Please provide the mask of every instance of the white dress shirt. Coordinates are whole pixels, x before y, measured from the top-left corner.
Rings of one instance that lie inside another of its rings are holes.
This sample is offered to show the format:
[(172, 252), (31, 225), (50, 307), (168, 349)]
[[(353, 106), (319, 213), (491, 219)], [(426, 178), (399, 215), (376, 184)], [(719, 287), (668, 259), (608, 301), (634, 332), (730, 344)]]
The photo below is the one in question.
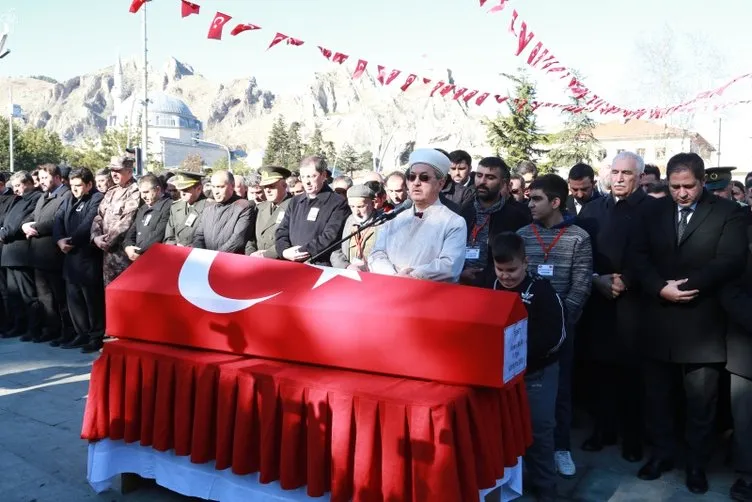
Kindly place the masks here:
[(467, 227), (464, 219), (449, 209), (438, 200), (424, 211), (422, 218), (415, 216), (415, 207), (398, 215), (395, 219), (385, 224), (380, 231), (368, 260), (369, 271), (386, 275), (396, 275), (401, 268), (412, 268), (411, 276), (416, 278), (450, 282), (458, 282), (465, 260), (465, 248), (467, 237)]

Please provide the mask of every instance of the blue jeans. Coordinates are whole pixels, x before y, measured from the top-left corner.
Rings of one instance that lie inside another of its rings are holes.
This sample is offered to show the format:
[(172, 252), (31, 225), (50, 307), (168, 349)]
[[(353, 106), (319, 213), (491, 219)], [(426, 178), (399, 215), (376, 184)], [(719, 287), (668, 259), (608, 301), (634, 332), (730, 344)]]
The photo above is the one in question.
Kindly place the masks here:
[(556, 451), (571, 451), (571, 444), (570, 433), (572, 418), (572, 378), (574, 359), (574, 341), (575, 333), (572, 323), (567, 322), (566, 328), (567, 332), (567, 336), (559, 351), (559, 369), (558, 390), (556, 400), (556, 406), (555, 415), (556, 419), (555, 434), (555, 447)]
[(554, 458), (555, 449), (554, 436), (556, 421), (555, 416), (560, 368), (558, 361), (540, 370), (525, 375), (525, 381), (529, 403), (531, 416), (533, 443), (527, 450), (525, 456), (525, 466), (527, 470), (529, 481), (534, 491), (540, 496), (554, 496), (556, 492), (556, 485), (557, 475)]

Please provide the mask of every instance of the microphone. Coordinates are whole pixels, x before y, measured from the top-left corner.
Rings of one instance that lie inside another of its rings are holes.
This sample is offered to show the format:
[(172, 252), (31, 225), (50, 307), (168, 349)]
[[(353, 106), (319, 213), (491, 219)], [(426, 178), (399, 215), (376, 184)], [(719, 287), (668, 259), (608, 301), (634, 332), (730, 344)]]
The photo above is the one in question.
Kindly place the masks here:
[(381, 214), (380, 216), (383, 221), (389, 221), (395, 218), (396, 216), (405, 211), (412, 208), (414, 202), (410, 199), (408, 199), (403, 202), (397, 206), (391, 211)]

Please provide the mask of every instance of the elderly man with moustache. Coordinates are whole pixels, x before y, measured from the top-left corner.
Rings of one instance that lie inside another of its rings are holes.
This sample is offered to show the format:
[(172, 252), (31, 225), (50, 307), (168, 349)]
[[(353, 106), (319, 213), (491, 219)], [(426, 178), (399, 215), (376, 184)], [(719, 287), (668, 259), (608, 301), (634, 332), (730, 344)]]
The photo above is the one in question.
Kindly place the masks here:
[(439, 196), (447, 178), (451, 164), (449, 157), (436, 149), (417, 149), (410, 155), (407, 176), (409, 192), (414, 207), (404, 211), (385, 225), (380, 231), (372, 252), (368, 259), (369, 270), (381, 274), (458, 283), (464, 264), (467, 227), (464, 219), (449, 209), (440, 201)]
[(211, 178), (212, 194), (215, 202), (207, 206), (199, 219), (197, 228), (193, 237), (192, 247), (231, 253), (244, 254), (253, 210), (249, 201), (238, 196), (234, 190), (235, 180), (231, 172), (222, 170), (213, 174)]
[(622, 152), (613, 159), (611, 166), (612, 193), (595, 198), (583, 205), (576, 222), (590, 234), (593, 251), (593, 287), (578, 328), (578, 352), (586, 362), (594, 423), (592, 435), (583, 443), (582, 449), (588, 451), (601, 451), (605, 445), (614, 444), (618, 436), (622, 437), (622, 455), (627, 461), (636, 462), (642, 458), (642, 380), (640, 370), (641, 355), (637, 345), (641, 328), (641, 319), (646, 307), (645, 300), (635, 277), (630, 277), (629, 251), (634, 233), (640, 230), (638, 223), (656, 210), (658, 202), (641, 189), (640, 183), (645, 165), (641, 156), (631, 152)]
[(125, 253), (122, 243), (126, 232), (132, 224), (141, 201), (138, 187), (133, 176), (134, 161), (130, 158), (122, 157), (113, 157), (110, 162), (109, 169), (115, 186), (108, 190), (99, 206), (98, 211), (92, 224), (91, 239), (94, 244), (104, 252), (103, 269), (104, 285), (106, 286), (128, 267), (131, 262)]
[[(361, 231), (346, 241), (342, 243), (341, 247), (333, 252), (331, 258), (332, 266), (336, 268), (345, 268), (362, 271), (367, 271), (366, 259), (374, 245), (379, 229), (374, 227), (370, 227)], [(346, 221), (343, 232), (343, 238), (357, 230), (360, 225), (368, 221), (374, 214), (376, 210), (375, 206), (376, 194), (369, 186), (372, 182), (366, 184), (352, 186), (347, 192), (347, 199), (352, 213)]]
[[(313, 156), (302, 160), (300, 166), (300, 178), (303, 182), (305, 193), (292, 199), (282, 220), (276, 231), (275, 244), (278, 254), (283, 258), (290, 261), (303, 262), (325, 251), (340, 239), (341, 232), (349, 212), (346, 199), (337, 194), (325, 183), (327, 176), (327, 167), (324, 158)], [(319, 257), (314, 263), (321, 265), (330, 265), (330, 251)]]
[(286, 179), (290, 177), (290, 171), (282, 167), (271, 166), (261, 168), (259, 172), (261, 176), (259, 184), (264, 192), (266, 200), (258, 204), (255, 218), (251, 224), (250, 238), (245, 249), (246, 255), (275, 259), (279, 257), (275, 245), (275, 236), (276, 230), (283, 218), (292, 197), (287, 191)]
[(204, 174), (196, 170), (192, 171), (181, 170), (170, 180), (172, 184), (178, 190), (180, 199), (172, 203), (170, 210), (170, 214), (165, 231), (164, 243), (181, 246), (188, 246), (192, 244), (193, 236), (198, 225), (198, 221), (206, 206), (211, 202), (205, 197), (201, 182)]

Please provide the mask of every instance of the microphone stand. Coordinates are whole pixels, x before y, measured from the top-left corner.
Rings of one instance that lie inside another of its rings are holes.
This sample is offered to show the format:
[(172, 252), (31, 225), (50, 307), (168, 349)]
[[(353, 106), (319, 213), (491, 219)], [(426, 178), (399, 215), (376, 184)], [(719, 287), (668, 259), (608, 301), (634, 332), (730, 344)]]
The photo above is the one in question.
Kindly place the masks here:
[(305, 261), (307, 263), (312, 263), (323, 256), (326, 255), (339, 247), (345, 242), (367, 229), (383, 223), (391, 219), (388, 217), (389, 213), (383, 212), (375, 212), (365, 221), (358, 225), (356, 230), (339, 240)]

